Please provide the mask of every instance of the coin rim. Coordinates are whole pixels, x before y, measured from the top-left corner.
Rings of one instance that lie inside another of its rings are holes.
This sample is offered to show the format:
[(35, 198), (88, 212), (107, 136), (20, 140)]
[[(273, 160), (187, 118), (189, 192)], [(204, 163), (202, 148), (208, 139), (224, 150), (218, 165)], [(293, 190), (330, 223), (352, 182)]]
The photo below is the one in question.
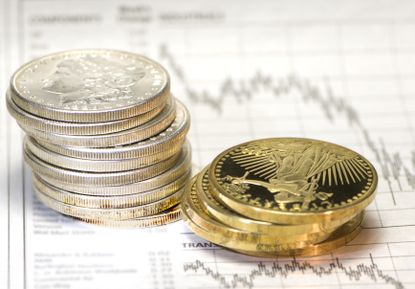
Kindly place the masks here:
[[(197, 193), (202, 205), (209, 213), (212, 216), (218, 221), (228, 226), (241, 230), (252, 232), (258, 232), (271, 235), (295, 235), (304, 234), (304, 232), (311, 233), (322, 233), (322, 239), (345, 223), (354, 218), (356, 215), (349, 216), (345, 219), (341, 219), (327, 224), (323, 223), (310, 223), (294, 225), (280, 224), (248, 218), (234, 211), (219, 200), (215, 200), (223, 205), (223, 207), (218, 206), (210, 200), (206, 195), (211, 193), (206, 191), (203, 187), (203, 183), (204, 179), (208, 173), (209, 166), (206, 166), (199, 174), (196, 181), (197, 189)], [(215, 197), (211, 195), (213, 199)]]
[[(260, 244), (282, 248), (288, 246), (291, 248), (304, 248), (317, 241), (310, 240), (310, 237), (316, 237), (311, 234), (303, 234), (295, 236), (281, 236), (279, 241), (276, 236), (257, 232), (250, 232), (234, 228), (217, 221), (208, 214), (207, 212), (201, 211), (196, 207), (190, 197), (193, 191), (197, 190), (196, 185), (196, 177), (194, 177), (187, 187), (182, 199), (182, 213), (184, 221), (189, 220), (210, 232), (211, 236), (215, 232), (219, 232), (221, 242), (212, 242), (227, 247), (235, 248), (240, 247), (241, 250), (254, 250)], [(208, 237), (207, 240), (211, 241)]]
[(166, 160), (179, 152), (181, 147), (175, 147), (171, 150), (161, 153), (150, 155), (145, 157), (121, 160), (89, 160), (70, 157), (50, 151), (37, 142), (33, 137), (25, 136), (23, 143), (24, 147), (27, 147), (31, 153), (41, 160), (54, 166), (55, 166), (70, 170), (86, 171), (91, 172), (103, 172), (124, 171), (143, 168)]
[[(108, 186), (86, 186), (67, 183), (64, 183), (59, 179), (42, 175), (40, 175), (41, 178), (57, 187), (80, 194), (93, 195), (125, 195), (137, 193), (158, 188), (170, 183), (179, 178), (184, 174), (191, 173), (191, 151), (189, 148), (189, 153), (184, 158), (179, 160), (172, 168), (153, 178), (129, 184)], [(190, 148), (190, 143), (186, 141), (186, 145)]]
[(125, 220), (139, 217), (143, 217), (157, 214), (179, 203), (185, 188), (179, 190), (163, 199), (150, 203), (144, 205), (117, 209), (102, 209), (79, 207), (67, 204), (59, 201), (48, 196), (34, 187), (33, 189), (37, 198), (48, 207), (60, 213), (81, 219), (96, 220)]
[(127, 184), (138, 182), (153, 178), (167, 171), (188, 154), (189, 147), (183, 147), (181, 151), (176, 155), (162, 162), (146, 167), (133, 170), (101, 173), (77, 171), (69, 170), (54, 166), (41, 160), (35, 156), (24, 147), (24, 159), (32, 169), (42, 175), (46, 175), (52, 178), (58, 179), (69, 184), (78, 184), (84, 186), (111, 186)]
[[(97, 148), (90, 147), (70, 146), (49, 143), (42, 141), (38, 141), (42, 146), (51, 151), (70, 157), (94, 160), (128, 159), (144, 157), (150, 155), (163, 152), (175, 146), (179, 147), (183, 145), (186, 136), (190, 128), (191, 123), (190, 119), (190, 115), (187, 109), (182, 102), (176, 99), (176, 113), (175, 118), (171, 124), (164, 130), (149, 138), (121, 146)], [(183, 113), (183, 119), (175, 131), (162, 141), (151, 143), (151, 138), (156, 138), (171, 127), (181, 113)], [(142, 142), (149, 142), (141, 146), (137, 146)]]
[(115, 133), (142, 125), (154, 118), (163, 110), (165, 103), (147, 112), (128, 118), (119, 120), (90, 123), (79, 123), (59, 121), (39, 117), (28, 112), (19, 107), (11, 98), (9, 93), (6, 93), (6, 103), (8, 111), (15, 119), (18, 123), (32, 130), (38, 130), (47, 133), (52, 133), (77, 136), (94, 136)]
[(98, 209), (119, 209), (137, 206), (140, 206), (155, 202), (171, 195), (185, 186), (190, 177), (189, 173), (188, 175), (181, 176), (180, 182), (174, 181), (165, 186), (148, 191), (134, 194), (110, 196), (109, 195), (103, 196), (79, 194), (59, 188), (49, 183), (37, 175), (33, 173), (32, 180), (32, 185), (46, 195), (60, 202), (73, 206)]
[(149, 228), (163, 226), (181, 220), (181, 208), (180, 204), (178, 204), (164, 211), (157, 214), (148, 216), (116, 221), (106, 220), (95, 220), (81, 219), (77, 219), (91, 224), (98, 225), (115, 228)]
[[(187, 188), (182, 201), (182, 218), (194, 233), (200, 237), (225, 248), (245, 254), (263, 257), (288, 256), (296, 255), (309, 256), (320, 255), (331, 251), (340, 247), (355, 238), (360, 231), (364, 217), (364, 213), (359, 214), (353, 219), (347, 223), (339, 227), (339, 229), (330, 234), (327, 240), (319, 243), (305, 246), (294, 247), (269, 250), (265, 250), (261, 252), (260, 248), (261, 244), (259, 242), (251, 248), (247, 242), (248, 238), (240, 238), (243, 240), (240, 243), (236, 242), (236, 237), (226, 235), (232, 231), (239, 231), (230, 227), (224, 230), (218, 229), (225, 232), (216, 233), (219, 231), (215, 229), (206, 229), (195, 221), (192, 218), (188, 213), (189, 203), (188, 205), (189, 188), (192, 187), (195, 181), (193, 178)], [(331, 240), (336, 233), (349, 223), (357, 220), (357, 223), (352, 227), (353, 231), (343, 232), (341, 237), (334, 240)], [(246, 248), (237, 248), (244, 246)]]
[(339, 237), (333, 240), (329, 240), (336, 234), (333, 231), (333, 235), (326, 240), (318, 244), (312, 245), (308, 247), (300, 249), (296, 249), (282, 253), (275, 254), (257, 251), (239, 251), (235, 250), (235, 252), (257, 257), (275, 258), (277, 256), (299, 256), (308, 257), (319, 256), (332, 253), (332, 251), (340, 248), (344, 246), (358, 236), (358, 235), (363, 229), (361, 225), (363, 221), (364, 217), (362, 215), (360, 222), (355, 226), (350, 228), (351, 230), (345, 232)]
[(49, 133), (23, 126), (19, 123), (19, 126), (30, 136), (43, 142), (47, 142), (59, 145), (97, 147), (107, 147), (125, 145), (138, 142), (158, 134), (169, 127), (176, 117), (176, 101), (172, 100), (171, 106), (164, 107), (162, 111), (153, 119), (139, 126), (131, 128), (126, 130), (113, 133), (93, 136), (82, 136), (58, 134), (54, 133)]

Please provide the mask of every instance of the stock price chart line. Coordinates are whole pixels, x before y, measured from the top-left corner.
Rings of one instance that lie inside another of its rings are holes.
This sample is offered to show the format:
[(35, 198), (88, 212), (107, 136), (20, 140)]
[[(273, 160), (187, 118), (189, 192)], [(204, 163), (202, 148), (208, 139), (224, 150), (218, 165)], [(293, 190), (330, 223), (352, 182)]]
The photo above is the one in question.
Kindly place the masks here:
[(402, 191), (402, 185), (400, 177), (403, 175), (408, 184), (411, 189), (415, 189), (415, 150), (410, 151), (411, 158), (410, 165), (403, 163), (401, 152), (389, 152), (381, 139), (375, 141), (362, 121), (356, 109), (349, 104), (345, 99), (334, 94), (333, 90), (327, 82), (323, 88), (310, 82), (308, 79), (304, 79), (292, 74), (286, 77), (276, 79), (271, 75), (267, 75), (259, 71), (253, 74), (251, 78), (243, 80), (238, 80), (230, 78), (224, 79), (219, 85), (219, 89), (216, 96), (205, 90), (196, 90), (187, 79), (184, 69), (177, 63), (173, 55), (166, 44), (160, 46), (160, 56), (162, 60), (165, 60), (169, 68), (182, 84), (191, 102), (205, 105), (209, 107), (220, 114), (223, 109), (225, 101), (229, 98), (235, 98), (239, 103), (251, 101), (256, 93), (263, 92), (267, 92), (272, 94), (276, 98), (286, 97), (295, 92), (299, 94), (304, 102), (317, 104), (325, 116), (330, 122), (334, 122), (335, 117), (344, 117), (352, 127), (356, 128), (362, 135), (365, 145), (370, 149), (379, 165), (381, 172), (380, 176), (384, 178), (388, 185), (394, 205), (396, 205), (395, 191), (392, 184), (397, 184), (399, 191)]
[(374, 261), (372, 255), (370, 255), (370, 264), (361, 263), (353, 267), (344, 265), (337, 257), (333, 262), (328, 263), (326, 266), (314, 265), (306, 261), (299, 261), (295, 259), (287, 263), (281, 264), (276, 260), (269, 265), (264, 264), (264, 262), (260, 262), (246, 274), (223, 274), (214, 270), (200, 260), (196, 260), (193, 262), (184, 264), (183, 268), (185, 272), (192, 272), (201, 274), (209, 277), (225, 288), (254, 288), (256, 280), (260, 278), (272, 278), (270, 279), (282, 278), (286, 279), (293, 275), (300, 273), (305, 274), (311, 274), (322, 279), (326, 276), (338, 273), (342, 273), (351, 281), (358, 281), (365, 277), (375, 283), (380, 282), (391, 285), (392, 288), (399, 289), (404, 289), (403, 284), (398, 280), (382, 271)]

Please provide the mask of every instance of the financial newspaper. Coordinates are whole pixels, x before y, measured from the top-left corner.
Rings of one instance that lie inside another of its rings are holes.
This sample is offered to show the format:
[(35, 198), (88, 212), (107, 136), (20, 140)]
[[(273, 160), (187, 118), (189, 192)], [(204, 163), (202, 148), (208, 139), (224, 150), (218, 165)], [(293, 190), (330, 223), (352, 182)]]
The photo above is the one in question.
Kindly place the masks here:
[(192, 145), (195, 172), (211, 162), (214, 157), (228, 147), (249, 140), (268, 137), (305, 137), (325, 140), (346, 146), (360, 153), (373, 162), (380, 176), (376, 199), (367, 209), (362, 232), (348, 245), (325, 256), (265, 259), (244, 256), (223, 249), (194, 235), (182, 221), (163, 227), (148, 229), (114, 229), (86, 224), (60, 214), (42, 205), (33, 195), (30, 170), (24, 163), (22, 156), (23, 133), (8, 113), (4, 101), (0, 109), (0, 288), (15, 289), (67, 288), (184, 289), (219, 288), (415, 288), (415, 1), (327, 1), (270, 0), (254, 1), (159, 1), (3, 0), (0, 5), (0, 90), (4, 96), (11, 74), (24, 62), (47, 53), (77, 48), (111, 48), (137, 52), (157, 60), (169, 71), (174, 95), (188, 106), (192, 119), (189, 139)]

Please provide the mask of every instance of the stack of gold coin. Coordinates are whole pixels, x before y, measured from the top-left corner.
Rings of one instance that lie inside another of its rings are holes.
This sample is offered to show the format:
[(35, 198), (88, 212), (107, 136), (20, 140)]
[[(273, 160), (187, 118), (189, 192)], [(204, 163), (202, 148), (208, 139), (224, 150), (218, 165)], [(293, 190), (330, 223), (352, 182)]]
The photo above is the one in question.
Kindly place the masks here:
[(64, 214), (93, 223), (115, 226), (128, 226), (145, 227), (169, 223), (180, 218), (179, 202), (190, 175), (191, 151), (186, 139), (190, 123), (189, 114), (184, 105), (174, 98), (170, 91), (170, 81), (166, 70), (156, 62), (137, 54), (111, 50), (75, 50), (48, 55), (25, 64), (12, 76), (10, 87), (7, 93), (7, 105), (9, 111), (27, 135), (24, 140), (24, 158), (33, 170), (33, 186), (38, 199), (50, 207)]
[(317, 140), (293, 138), (274, 138), (247, 142), (228, 149), (215, 158), (212, 163), (192, 179), (183, 197), (182, 203), (183, 217), (189, 226), (197, 235), (219, 245), (235, 251), (254, 256), (269, 257), (295, 255), (306, 255), (310, 256), (325, 254), (353, 239), (360, 232), (364, 209), (374, 199), (377, 182), (377, 175), (373, 166), (362, 156), (346, 148), (333, 144)]

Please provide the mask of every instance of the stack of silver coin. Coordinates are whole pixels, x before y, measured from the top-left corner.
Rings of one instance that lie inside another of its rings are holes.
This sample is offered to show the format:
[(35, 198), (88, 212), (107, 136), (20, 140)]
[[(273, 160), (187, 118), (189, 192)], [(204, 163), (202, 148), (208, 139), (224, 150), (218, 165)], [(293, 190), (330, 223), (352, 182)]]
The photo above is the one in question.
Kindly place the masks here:
[(23, 65), (12, 77), (7, 96), (7, 108), (26, 134), (24, 141), (24, 158), (33, 171), (33, 186), (38, 199), (48, 206), (64, 214), (93, 223), (114, 226), (125, 226), (146, 227), (169, 223), (180, 218), (179, 202), (185, 185), (188, 181), (191, 173), (191, 150), (186, 138), (190, 123), (189, 114), (184, 105), (174, 98), (170, 91), (170, 81), (167, 71), (156, 62), (137, 54), (111, 50), (75, 50), (48, 55)]

